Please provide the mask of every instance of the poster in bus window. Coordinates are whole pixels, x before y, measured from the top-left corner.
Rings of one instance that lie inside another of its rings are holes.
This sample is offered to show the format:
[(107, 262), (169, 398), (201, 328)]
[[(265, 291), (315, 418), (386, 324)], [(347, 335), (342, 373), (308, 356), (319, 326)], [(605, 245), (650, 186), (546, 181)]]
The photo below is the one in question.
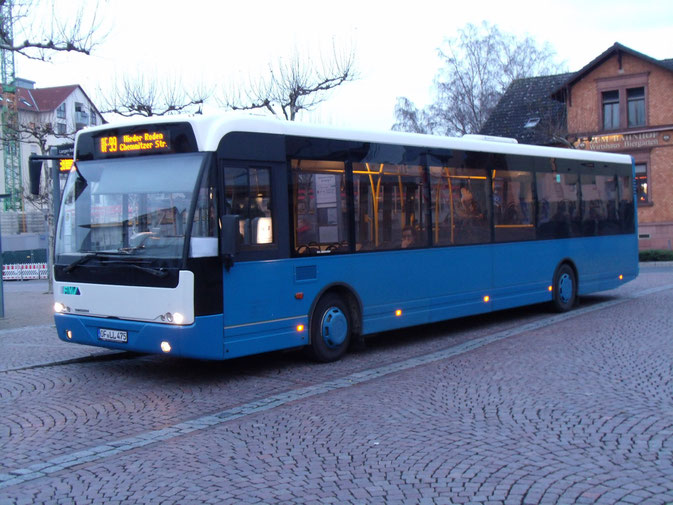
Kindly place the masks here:
[(335, 176), (330, 174), (315, 174), (316, 199), (317, 207), (327, 207), (336, 206), (337, 200), (337, 196), (336, 189), (337, 191)]

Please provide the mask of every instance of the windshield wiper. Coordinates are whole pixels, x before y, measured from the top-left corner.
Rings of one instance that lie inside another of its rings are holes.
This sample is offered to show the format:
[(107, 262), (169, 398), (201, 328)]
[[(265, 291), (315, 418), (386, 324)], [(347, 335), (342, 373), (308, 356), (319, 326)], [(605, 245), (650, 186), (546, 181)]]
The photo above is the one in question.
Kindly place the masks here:
[(144, 267), (136, 264), (123, 262), (118, 262), (130, 267), (150, 274), (158, 277), (162, 278), (168, 275), (168, 271), (163, 268), (156, 268)]
[(118, 250), (118, 252), (127, 255), (129, 255), (139, 250), (144, 249), (145, 249), (145, 246), (146, 245), (142, 244), (137, 246), (121, 247)]
[[(79, 258), (65, 267), (63, 271), (67, 273), (89, 261), (94, 258), (105, 258), (111, 256), (127, 255), (127, 252), (91, 252)], [(165, 277), (169, 273), (163, 268), (156, 268), (146, 267), (125, 261), (113, 260), (103, 263), (106, 265), (115, 264), (127, 266), (139, 270), (161, 278)]]
[(63, 270), (66, 273), (71, 271), (81, 265), (96, 257), (102, 256), (102, 252), (91, 252), (79, 258), (65, 267)]

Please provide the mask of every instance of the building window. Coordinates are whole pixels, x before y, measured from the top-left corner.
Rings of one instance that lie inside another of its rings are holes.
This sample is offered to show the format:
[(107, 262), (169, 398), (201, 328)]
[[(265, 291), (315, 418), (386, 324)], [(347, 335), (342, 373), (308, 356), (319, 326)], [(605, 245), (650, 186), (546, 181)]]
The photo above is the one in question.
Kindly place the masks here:
[(645, 91), (643, 87), (628, 89), (627, 92), (627, 104), (628, 126), (631, 127), (641, 126), (645, 125)]
[(603, 130), (611, 130), (618, 129), (620, 125), (619, 102), (619, 91), (617, 90), (604, 92), (602, 94), (603, 120)]
[(629, 128), (641, 128), (647, 125), (647, 89), (649, 78), (649, 73), (622, 75), (598, 79), (595, 84), (598, 93), (599, 127), (604, 131), (625, 130)]
[(648, 177), (647, 164), (643, 163), (639, 163), (635, 165), (635, 174), (636, 192), (636, 196), (638, 203), (650, 203), (650, 188), (648, 182)]
[(66, 119), (66, 105), (64, 101), (56, 110), (57, 112), (57, 118), (62, 119)]
[(66, 134), (66, 125), (63, 123), (59, 123), (61, 122), (57, 123), (56, 124), (56, 134), (62, 134), (60, 135)]
[(97, 124), (97, 120), (95, 111), (92, 109), (90, 109), (90, 124), (91, 126), (95, 126)]

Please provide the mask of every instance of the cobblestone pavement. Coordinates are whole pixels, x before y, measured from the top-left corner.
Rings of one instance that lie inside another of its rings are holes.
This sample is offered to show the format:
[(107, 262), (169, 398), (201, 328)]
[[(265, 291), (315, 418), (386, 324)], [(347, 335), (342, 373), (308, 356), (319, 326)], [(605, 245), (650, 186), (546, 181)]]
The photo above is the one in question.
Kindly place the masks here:
[(327, 366), (308, 363), (300, 352), (286, 352), (216, 363), (109, 352), (58, 342), (50, 325), (0, 330), (0, 504), (45, 503), (480, 503), (501, 504), (568, 503), (673, 503), (673, 267), (644, 267), (639, 278), (617, 290), (583, 299), (579, 310), (556, 316), (537, 306), (378, 335), (369, 339), (367, 349)]

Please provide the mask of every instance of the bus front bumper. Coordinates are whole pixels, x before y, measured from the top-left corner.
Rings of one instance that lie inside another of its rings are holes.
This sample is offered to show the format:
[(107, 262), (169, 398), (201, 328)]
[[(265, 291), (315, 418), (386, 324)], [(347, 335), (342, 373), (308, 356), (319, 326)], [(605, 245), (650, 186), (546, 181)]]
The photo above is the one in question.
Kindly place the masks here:
[(54, 314), (58, 337), (63, 341), (127, 351), (203, 359), (220, 360), (224, 359), (223, 325), (222, 315), (198, 316), (193, 324), (183, 326), (61, 314)]

